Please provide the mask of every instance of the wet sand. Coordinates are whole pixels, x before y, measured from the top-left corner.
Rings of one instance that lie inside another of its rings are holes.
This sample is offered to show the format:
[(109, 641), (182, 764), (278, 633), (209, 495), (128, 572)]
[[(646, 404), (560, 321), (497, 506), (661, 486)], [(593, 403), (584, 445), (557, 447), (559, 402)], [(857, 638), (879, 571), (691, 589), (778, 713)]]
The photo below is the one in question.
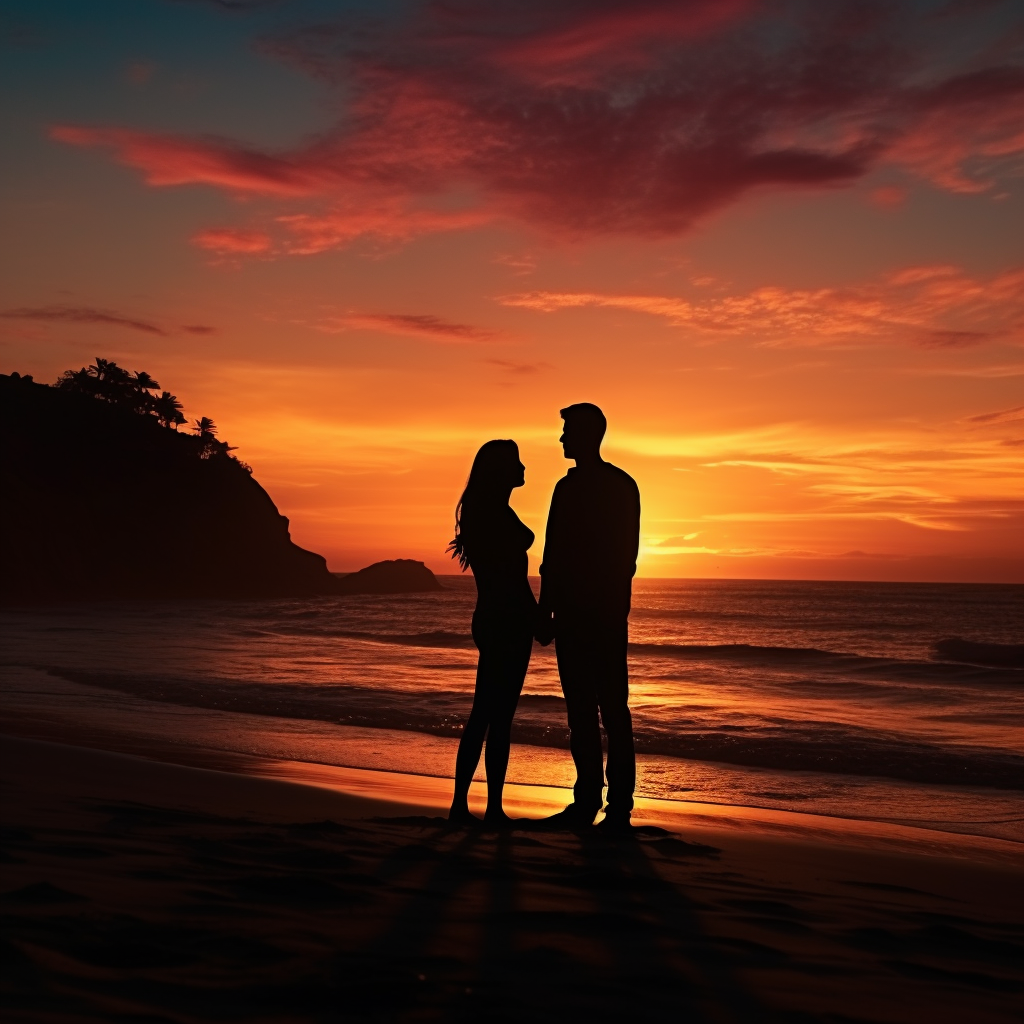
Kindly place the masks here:
[[(14, 1021), (622, 1020), (755, 1021), (1009, 1021), (1018, 1019), (1024, 972), (1019, 844), (801, 815), (703, 807), (641, 808), (636, 836), (622, 840), (521, 828), (502, 833), (448, 828), (436, 809), (449, 782), (375, 772), (283, 782), (313, 767), (263, 766), (264, 778), (176, 765), (58, 743), (3, 737), (4, 1019)], [(539, 813), (564, 797), (561, 791), (517, 786), (508, 809)]]

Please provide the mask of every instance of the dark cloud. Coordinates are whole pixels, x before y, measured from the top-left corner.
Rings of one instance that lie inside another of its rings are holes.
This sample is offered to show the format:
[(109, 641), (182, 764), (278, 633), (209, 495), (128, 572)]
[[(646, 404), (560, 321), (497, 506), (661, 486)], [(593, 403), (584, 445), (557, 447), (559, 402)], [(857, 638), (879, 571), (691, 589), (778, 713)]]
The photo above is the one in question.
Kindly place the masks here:
[(475, 326), (444, 320), (434, 315), (422, 314), (354, 313), (338, 318), (333, 318), (320, 324), (320, 328), (330, 332), (355, 328), (378, 330), (394, 334), (422, 337), (438, 341), (461, 343), (488, 340), (494, 336), (494, 332)]
[(968, 418), (968, 422), (979, 423), (999, 422), (1001, 421), (1021, 419), (1024, 412), (1024, 406), (1018, 406), (1009, 409), (977, 415)]
[(915, 6), (855, 0), (637, 0), (483, 1), (412, 5), (401, 21), (339, 20), (263, 41), (263, 48), (336, 88), (339, 127), (292, 153), (265, 154), (224, 140), (175, 138), (111, 128), (59, 127), (53, 137), (76, 145), (106, 145), (155, 185), (205, 183), (236, 192), (258, 192), (301, 206), (301, 212), (279, 219), (280, 230), (296, 237), (278, 251), (310, 252), (345, 244), (362, 234), (402, 239), (426, 232), (513, 220), (565, 238), (617, 233), (660, 237), (684, 232), (698, 219), (760, 188), (832, 188), (850, 184), (884, 161), (953, 191), (984, 191), (1024, 150), (1024, 68), (989, 56), (992, 31), (985, 8), (954, 11), (939, 23)]
[(933, 330), (925, 332), (919, 336), (919, 343), (923, 346), (929, 348), (960, 348), (978, 345), (993, 339), (993, 332), (965, 330)]
[(0, 311), (0, 317), (41, 321), (64, 322), (115, 326), (153, 335), (166, 336), (168, 332), (153, 323), (110, 311), (90, 307), (53, 305), (42, 307), (21, 307)]
[(529, 363), (519, 362), (503, 359), (493, 358), (485, 361), (489, 364), (511, 373), (519, 375), (530, 375), (535, 374), (549, 368), (550, 364), (541, 362)]

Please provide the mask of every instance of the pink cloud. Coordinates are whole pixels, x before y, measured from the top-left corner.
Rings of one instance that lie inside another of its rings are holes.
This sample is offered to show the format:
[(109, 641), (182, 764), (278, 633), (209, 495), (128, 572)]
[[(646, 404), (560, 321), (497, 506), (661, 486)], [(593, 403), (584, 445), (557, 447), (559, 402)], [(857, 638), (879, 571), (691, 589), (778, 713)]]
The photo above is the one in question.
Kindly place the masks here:
[(755, 6), (754, 0), (691, 0), (687, 2), (634, 2), (630, 4), (597, 4), (584, 11), (580, 5), (569, 3), (548, 9), (545, 24), (536, 32), (522, 33), (511, 41), (494, 45), (494, 61), (547, 84), (581, 84), (593, 82), (601, 74), (615, 68), (643, 67), (651, 63), (651, 51), (672, 42), (708, 35), (740, 18)]
[(268, 252), (272, 246), (271, 237), (265, 233), (259, 231), (231, 228), (214, 228), (204, 230), (193, 236), (192, 240), (197, 246), (222, 255), (254, 254)]
[(897, 287), (945, 278), (956, 278), (960, 272), (956, 266), (945, 264), (933, 264), (908, 267), (891, 273), (886, 276), (886, 282), (890, 285)]
[(123, 129), (58, 125), (50, 128), (49, 135), (54, 140), (81, 147), (99, 147), (112, 149), (118, 162), (142, 171), (148, 184), (158, 186), (205, 184), (217, 186), (233, 192), (252, 192), (269, 195), (289, 196), (312, 195), (323, 189), (331, 175), (307, 157), (297, 162), (251, 151), (222, 140), (186, 139)]
[(794, 289), (766, 286), (745, 293), (692, 300), (683, 297), (539, 291), (501, 297), (501, 303), (545, 312), (582, 307), (603, 307), (660, 316), (670, 324), (710, 335), (750, 336), (764, 344), (816, 344), (899, 339), (930, 347), (965, 347), (996, 339), (1020, 339), (1024, 321), (1024, 269), (1011, 270), (985, 280), (974, 279), (954, 267), (911, 267), (880, 280), (849, 288)]
[(1001, 164), (1014, 160), (1018, 173), (1024, 145), (1024, 69), (1004, 67), (985, 70), (953, 78), (921, 92), (917, 100), (917, 117), (891, 146), (887, 159), (902, 165), (938, 186), (952, 192), (975, 193), (987, 191), (994, 185)]
[(493, 262), (507, 266), (518, 276), (526, 276), (533, 273), (537, 267), (537, 261), (531, 254), (523, 254), (503, 253), (494, 257)]
[(903, 205), (909, 194), (909, 190), (899, 186), (888, 185), (878, 187), (872, 190), (868, 197), (872, 204), (883, 209), (894, 209)]
[(89, 307), (58, 305), (41, 307), (20, 307), (0, 311), (0, 318), (21, 319), (46, 322), (60, 322), (122, 327), (142, 333), (164, 336), (168, 333), (156, 324), (112, 311)]
[[(846, 186), (886, 163), (952, 192), (985, 191), (1004, 175), (1017, 173), (1024, 148), (1024, 72), (969, 41), (990, 14), (970, 5), (938, 21), (897, 5), (782, 0), (771, 5), (750, 0), (570, 0), (558, 4), (528, 0), (422, 4), (398, 22), (351, 21), (320, 25), (262, 42), (265, 49), (337, 90), (337, 128), (287, 153), (266, 153), (222, 139), (173, 137), (118, 128), (57, 126), (50, 135), (67, 144), (105, 148), (155, 186), (202, 184), (235, 193), (267, 195), (282, 204), (274, 223), (283, 240), (251, 248), (222, 229), (197, 235), (197, 243), (219, 253), (310, 253), (348, 245), (362, 237), (399, 243), (422, 234), (471, 228), (497, 220), (523, 223), (551, 236), (583, 238), (599, 235), (670, 236), (757, 189), (816, 189)], [(941, 31), (958, 42), (954, 58), (929, 56), (932, 36)], [(873, 198), (884, 205), (897, 203), (897, 186), (888, 186)]]
[(424, 234), (477, 227), (494, 219), (494, 214), (481, 209), (459, 210), (416, 208), (409, 201), (399, 197), (367, 197), (364, 204), (338, 204), (323, 212), (282, 215), (276, 220), (290, 235), (285, 246), (287, 252), (295, 254), (311, 254), (345, 246), (361, 238), (371, 238), (385, 242), (405, 242)]

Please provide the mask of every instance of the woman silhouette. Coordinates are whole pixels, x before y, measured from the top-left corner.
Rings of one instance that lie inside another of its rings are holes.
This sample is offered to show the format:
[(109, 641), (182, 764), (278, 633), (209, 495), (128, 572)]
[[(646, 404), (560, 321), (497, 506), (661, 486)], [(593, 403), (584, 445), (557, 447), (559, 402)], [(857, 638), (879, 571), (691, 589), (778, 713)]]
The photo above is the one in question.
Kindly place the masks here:
[(472, 567), (477, 591), (477, 602), (472, 621), (472, 635), (480, 653), (472, 709), (461, 738), (456, 763), (455, 791), (448, 820), (465, 822), (476, 821), (467, 804), (468, 791), (486, 738), (487, 807), (484, 820), (491, 825), (509, 821), (502, 808), (502, 792), (509, 758), (511, 725), (529, 662), (536, 617), (536, 601), (527, 578), (527, 551), (534, 541), (534, 533), (522, 523), (508, 503), (513, 489), (525, 483), (525, 472), (516, 443), (510, 440), (492, 440), (484, 444), (475, 456), (467, 485), (457, 506), (455, 536), (448, 549), (464, 568)]

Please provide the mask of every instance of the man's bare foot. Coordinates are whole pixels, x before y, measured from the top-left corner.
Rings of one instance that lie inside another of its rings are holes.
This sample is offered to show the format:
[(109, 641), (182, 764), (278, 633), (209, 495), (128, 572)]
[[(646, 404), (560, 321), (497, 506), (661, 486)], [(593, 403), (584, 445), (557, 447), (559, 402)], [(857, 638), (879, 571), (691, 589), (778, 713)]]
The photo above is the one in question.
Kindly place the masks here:
[(453, 824), (464, 825), (479, 825), (481, 820), (471, 813), (467, 807), (452, 808), (449, 810), (448, 821)]

